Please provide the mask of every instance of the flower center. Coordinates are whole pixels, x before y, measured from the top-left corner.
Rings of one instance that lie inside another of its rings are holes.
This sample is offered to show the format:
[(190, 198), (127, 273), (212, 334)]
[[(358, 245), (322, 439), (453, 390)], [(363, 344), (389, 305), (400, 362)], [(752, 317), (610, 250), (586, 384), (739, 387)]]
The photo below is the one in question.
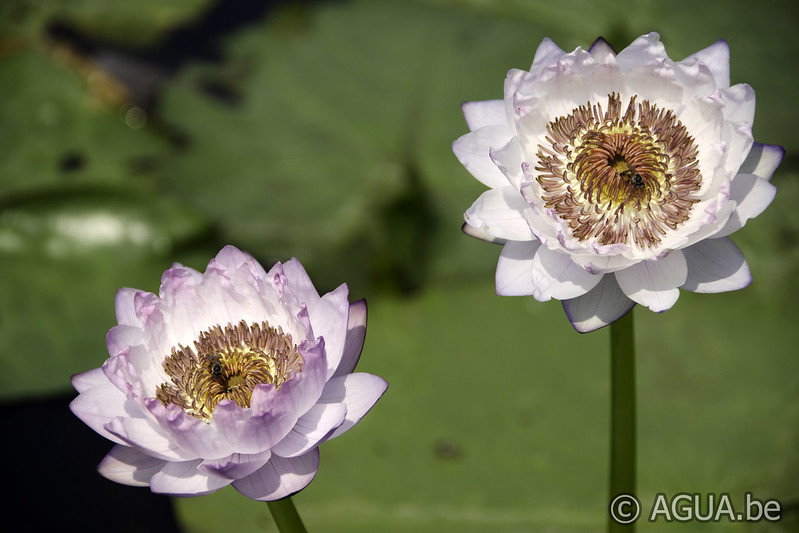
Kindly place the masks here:
[(543, 203), (569, 225), (574, 237), (581, 241), (593, 240), (603, 245), (624, 243), (643, 249), (657, 245), (669, 230), (674, 230), (689, 217), (691, 206), (697, 202), (701, 181), (697, 158), (697, 145), (671, 110), (661, 109), (647, 101), (636, 103), (636, 96), (632, 97), (623, 113), (619, 96), (614, 93), (608, 96), (607, 110), (603, 111), (601, 103), (589, 103), (573, 110), (569, 115), (556, 118), (547, 125), (547, 143), (539, 145), (537, 170)]
[(291, 375), (302, 371), (303, 360), (289, 334), (285, 334), (279, 326), (276, 330), (266, 322), (248, 324), (243, 320), (235, 326), (228, 324), (223, 330), (219, 325), (201, 333), (194, 343), (195, 349), (180, 345), (173, 347), (170, 355), (165, 358), (162, 366), (172, 381), (160, 384), (155, 397), (165, 405), (172, 403), (178, 405), (191, 415), (210, 422), (216, 405), (223, 399), (234, 400), (240, 407), (249, 408), (253, 390), (258, 384), (271, 383), (278, 389)]

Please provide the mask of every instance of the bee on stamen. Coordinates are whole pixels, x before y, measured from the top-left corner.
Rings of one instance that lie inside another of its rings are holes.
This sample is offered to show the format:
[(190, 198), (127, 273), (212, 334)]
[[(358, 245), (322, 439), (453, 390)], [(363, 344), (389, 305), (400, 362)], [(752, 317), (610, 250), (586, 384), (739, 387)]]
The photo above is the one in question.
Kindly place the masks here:
[(221, 379), (222, 377), (223, 366), (221, 362), (221, 358), (217, 355), (212, 355), (214, 356), (209, 357), (209, 369), (211, 374), (213, 378), (217, 379)]

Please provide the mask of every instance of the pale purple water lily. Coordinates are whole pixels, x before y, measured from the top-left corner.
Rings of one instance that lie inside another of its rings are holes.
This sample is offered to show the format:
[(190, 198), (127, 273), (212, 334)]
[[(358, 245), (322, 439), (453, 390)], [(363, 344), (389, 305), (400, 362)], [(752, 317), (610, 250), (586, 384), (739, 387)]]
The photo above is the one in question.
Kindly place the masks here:
[(533, 295), (538, 301), (561, 300), (568, 318), (579, 332), (591, 331), (617, 320), (637, 303), (659, 313), (673, 307), (681, 288), (696, 292), (721, 292), (739, 289), (751, 283), (750, 271), (740, 249), (727, 237), (769, 206), (777, 190), (769, 181), (785, 153), (781, 147), (754, 143), (751, 131), (755, 108), (755, 91), (747, 84), (730, 85), (728, 44), (722, 40), (680, 61), (671, 61), (656, 32), (640, 37), (618, 54), (601, 38), (587, 50), (579, 48), (568, 54), (546, 38), (538, 48), (530, 71), (510, 70), (505, 82), (504, 100), (465, 102), (463, 110), (470, 132), (452, 143), (455, 155), (476, 178), (489, 187), (465, 214), (465, 233), (503, 245), (496, 272), (496, 292), (501, 295)]
[(101, 474), (114, 481), (133, 486), (149, 486), (153, 492), (187, 496), (206, 494), (230, 485), (251, 499), (273, 501), (301, 490), (313, 479), (319, 464), (318, 445), (347, 431), (364, 416), (384, 392), (388, 384), (378, 376), (353, 372), (360, 356), (366, 329), (366, 302), (349, 302), (346, 284), (321, 297), (296, 258), (265, 271), (257, 260), (229, 245), (210, 261), (204, 274), (176, 263), (163, 274), (158, 295), (133, 289), (121, 289), (116, 296), (117, 325), (107, 333), (109, 356), (102, 367), (74, 376), (72, 382), (80, 394), (70, 405), (72, 412), (101, 435), (116, 443), (98, 467)]

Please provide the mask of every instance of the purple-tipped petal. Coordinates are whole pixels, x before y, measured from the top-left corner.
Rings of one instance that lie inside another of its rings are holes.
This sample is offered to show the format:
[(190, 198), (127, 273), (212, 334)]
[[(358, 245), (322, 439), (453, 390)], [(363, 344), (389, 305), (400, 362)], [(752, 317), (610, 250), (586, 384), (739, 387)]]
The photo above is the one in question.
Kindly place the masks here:
[(683, 250), (688, 266), (688, 275), (685, 283), (681, 288), (700, 293), (713, 293), (737, 290), (747, 286), (751, 281), (751, 275), (747, 264), (742, 253), (732, 240), (726, 237), (705, 240)]
[(156, 473), (152, 477), (150, 481), (150, 489), (156, 493), (163, 493), (178, 496), (197, 496), (212, 493), (230, 484), (232, 480), (228, 478), (207, 474), (199, 470), (200, 460), (182, 462), (168, 462)]
[(331, 379), (327, 384), (319, 401), (323, 403), (336, 403), (343, 402), (346, 406), (346, 416), (344, 421), (327, 439), (332, 439), (345, 432), (353, 426), (370, 410), (387, 389), (388, 383), (380, 377), (365, 373), (356, 373)]
[(344, 350), (347, 332), (349, 308), (348, 289), (347, 285), (341, 285), (332, 292), (326, 294), (313, 306), (308, 309), (313, 330), (315, 335), (323, 337), (325, 341), (325, 354), (327, 362), (326, 380), (332, 376), (340, 364)]
[(319, 448), (314, 448), (307, 453), (298, 457), (288, 459), (274, 456), (260, 469), (251, 475), (233, 482), (234, 488), (249, 498), (262, 501), (272, 501), (289, 496), (303, 489), (311, 482), (319, 467)]
[(593, 42), (588, 51), (594, 59), (600, 62), (604, 62), (610, 57), (615, 57), (616, 53), (612, 46), (603, 38), (601, 36)]
[(576, 298), (562, 301), (563, 308), (568, 318), (576, 330), (581, 333), (587, 333), (608, 325), (620, 318), (634, 307), (635, 303), (626, 296), (619, 287), (614, 275), (610, 274), (603, 276), (601, 281), (590, 291), (584, 295)]
[(367, 321), (367, 307), (366, 300), (359, 300), (351, 304), (349, 308), (347, 331), (342, 358), (333, 376), (339, 376), (348, 374), (354, 371), (361, 355), (366, 333)]
[(164, 467), (166, 461), (145, 454), (133, 448), (122, 445), (115, 445), (101, 462), (98, 468), (99, 473), (108, 479), (122, 484), (134, 486), (148, 486), (153, 475)]
[(295, 457), (301, 455), (328, 438), (330, 434), (344, 422), (348, 407), (343, 403), (328, 404), (318, 403), (300, 418), (286, 437), (272, 448), (273, 453), (285, 458)]

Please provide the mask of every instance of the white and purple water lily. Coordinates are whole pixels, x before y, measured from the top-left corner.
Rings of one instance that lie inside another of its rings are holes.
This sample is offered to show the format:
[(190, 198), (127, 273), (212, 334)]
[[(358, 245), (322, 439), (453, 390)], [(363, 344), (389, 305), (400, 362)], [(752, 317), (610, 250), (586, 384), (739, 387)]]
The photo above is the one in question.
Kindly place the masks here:
[(116, 443), (98, 469), (107, 478), (126, 485), (149, 486), (153, 492), (187, 496), (206, 494), (232, 484), (240, 493), (257, 500), (277, 500), (303, 489), (313, 478), (319, 466), (318, 445), (347, 431), (364, 416), (384, 392), (388, 384), (378, 376), (353, 372), (360, 356), (366, 329), (366, 302), (349, 303), (346, 284), (320, 297), (300, 263), (295, 258), (266, 272), (252, 257), (228, 245), (210, 262), (204, 274), (177, 264), (163, 274), (159, 294), (121, 288), (116, 297), (117, 325), (107, 333), (108, 358), (102, 367), (74, 376), (72, 382), (80, 394), (70, 405), (72, 412), (98, 433)]
[(784, 156), (782, 147), (754, 143), (751, 131), (755, 108), (755, 93), (747, 84), (730, 85), (728, 44), (721, 40), (681, 61), (671, 61), (656, 32), (640, 37), (618, 54), (601, 38), (586, 51), (579, 48), (568, 54), (546, 38), (538, 48), (530, 71), (510, 70), (505, 83), (504, 99), (464, 103), (463, 110), (470, 132), (454, 142), (453, 151), (463, 165), (490, 190), (483, 193), (465, 214), (465, 233), (504, 245), (496, 270), (496, 292), (501, 295), (532, 295), (538, 300), (561, 299), (568, 318), (579, 332), (591, 331), (617, 320), (637, 303), (659, 313), (674, 306), (681, 288), (697, 292), (719, 292), (740, 289), (751, 281), (749, 269), (739, 248), (727, 236), (768, 207), (777, 189), (768, 181)]

